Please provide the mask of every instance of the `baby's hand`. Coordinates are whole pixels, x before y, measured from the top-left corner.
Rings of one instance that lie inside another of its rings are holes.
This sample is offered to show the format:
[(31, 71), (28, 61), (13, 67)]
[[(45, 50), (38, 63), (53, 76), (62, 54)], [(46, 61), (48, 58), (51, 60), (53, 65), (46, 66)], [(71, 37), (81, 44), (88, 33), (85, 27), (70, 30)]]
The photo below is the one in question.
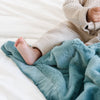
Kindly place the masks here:
[(91, 22), (100, 22), (100, 7), (95, 7), (90, 9), (89, 8), (87, 15), (87, 21), (89, 22), (93, 21)]

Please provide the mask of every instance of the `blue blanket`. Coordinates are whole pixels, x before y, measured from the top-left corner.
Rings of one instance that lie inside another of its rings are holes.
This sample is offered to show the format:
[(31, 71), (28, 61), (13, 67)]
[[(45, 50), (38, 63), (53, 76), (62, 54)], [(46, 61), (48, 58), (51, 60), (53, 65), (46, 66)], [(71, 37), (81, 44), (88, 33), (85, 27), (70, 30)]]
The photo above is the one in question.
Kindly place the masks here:
[(73, 39), (75, 40), (67, 41), (63, 42), (62, 45), (58, 46), (57, 46), (45, 55), (43, 56), (39, 59), (31, 66), (26, 64), (23, 59), (20, 55), (17, 50), (14, 46), (14, 42), (9, 41), (2, 46), (1, 48), (5, 54), (13, 60), (24, 74), (31, 79), (44, 95), (45, 96), (47, 100), (100, 100), (100, 43), (97, 43), (93, 45), (89, 46), (85, 46), (83, 42), (78, 39)]

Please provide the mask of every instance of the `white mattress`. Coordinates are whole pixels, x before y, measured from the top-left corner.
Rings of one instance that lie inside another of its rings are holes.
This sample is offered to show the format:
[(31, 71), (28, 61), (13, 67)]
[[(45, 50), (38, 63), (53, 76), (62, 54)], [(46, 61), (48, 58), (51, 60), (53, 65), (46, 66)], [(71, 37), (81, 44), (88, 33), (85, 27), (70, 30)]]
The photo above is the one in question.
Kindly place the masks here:
[[(17, 38), (21, 36), (25, 38), (28, 43), (31, 44), (33, 43), (46, 32), (54, 27), (61, 22), (65, 20), (65, 18), (62, 10), (63, 0), (0, 0), (0, 46), (5, 42), (9, 40), (15, 41)], [(44, 96), (42, 94), (39, 90), (33, 83), (33, 82), (26, 77), (18, 68), (12, 60), (5, 56), (5, 55), (0, 49), (0, 100), (45, 100)]]

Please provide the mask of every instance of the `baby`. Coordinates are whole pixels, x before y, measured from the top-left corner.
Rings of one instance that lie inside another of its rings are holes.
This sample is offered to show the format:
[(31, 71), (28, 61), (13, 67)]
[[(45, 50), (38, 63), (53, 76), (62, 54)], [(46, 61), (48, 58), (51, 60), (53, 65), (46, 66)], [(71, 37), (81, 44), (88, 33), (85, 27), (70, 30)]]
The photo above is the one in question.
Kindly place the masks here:
[[(69, 21), (64, 24), (61, 25), (61, 26), (50, 31), (45, 35), (38, 41), (37, 42), (33, 47), (30, 47), (22, 37), (21, 37), (16, 41), (15, 46), (27, 64), (30, 65), (34, 64), (35, 61), (43, 55), (47, 53), (50, 50), (57, 45), (60, 45), (63, 41), (67, 40), (71, 40), (76, 38), (80, 38), (86, 45), (89, 45), (99, 41), (98, 36), (98, 31), (100, 29), (100, 7), (92, 7), (100, 4), (100, 0), (90, 0), (90, 2), (87, 1), (89, 0), (83, 0), (83, 3), (82, 0), (66, 0), (65, 4), (64, 5), (64, 11), (66, 16)], [(96, 27), (94, 27), (94, 23), (99, 23), (98, 26), (97, 24), (98, 29), (96, 30)], [(91, 34), (91, 30), (92, 32), (93, 34)], [(95, 32), (97, 33), (97, 34), (95, 34)], [(91, 4), (91, 8), (90, 6)], [(80, 18), (79, 16), (80, 14)]]

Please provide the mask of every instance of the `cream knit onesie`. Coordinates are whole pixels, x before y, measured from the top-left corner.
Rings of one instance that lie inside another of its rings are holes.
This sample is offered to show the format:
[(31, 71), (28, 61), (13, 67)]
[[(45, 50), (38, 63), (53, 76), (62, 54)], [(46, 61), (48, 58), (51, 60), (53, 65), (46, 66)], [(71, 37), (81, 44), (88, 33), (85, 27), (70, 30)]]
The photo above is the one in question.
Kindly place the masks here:
[(92, 39), (94, 38), (94, 42), (95, 38), (96, 37), (98, 36), (98, 32), (100, 29), (100, 22), (92, 23), (94, 22), (87, 22), (86, 17), (87, 12), (89, 8), (95, 7), (99, 6), (100, 8), (100, 0), (65, 0), (65, 4), (64, 2), (63, 8), (65, 15), (68, 20), (69, 21), (66, 21), (55, 28), (49, 31), (35, 43), (34, 42), (33, 46), (39, 48), (42, 53), (42, 55), (46, 54), (49, 50), (51, 50), (54, 46), (59, 45), (64, 41), (67, 40), (71, 40), (76, 38), (80, 38), (83, 42), (87, 42)]

